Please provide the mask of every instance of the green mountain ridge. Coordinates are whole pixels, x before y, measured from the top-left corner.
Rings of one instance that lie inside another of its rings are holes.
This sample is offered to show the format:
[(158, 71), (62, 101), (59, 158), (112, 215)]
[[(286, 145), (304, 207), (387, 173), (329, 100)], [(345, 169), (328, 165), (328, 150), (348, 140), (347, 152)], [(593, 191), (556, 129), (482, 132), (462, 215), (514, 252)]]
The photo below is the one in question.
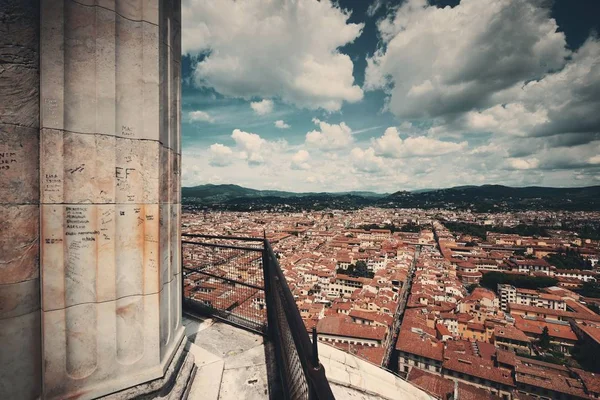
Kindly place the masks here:
[(600, 210), (600, 186), (560, 188), (532, 186), (528, 187), (511, 187), (500, 185), (464, 186), (441, 189), (427, 189), (411, 191), (400, 191), (389, 194), (381, 194), (365, 191), (357, 191), (330, 193), (326, 192), (314, 192), (300, 193), (272, 190), (258, 190), (230, 184), (208, 185), (182, 188), (183, 204), (220, 209), (243, 210), (270, 209), (285, 207), (292, 210), (337, 208), (352, 209), (369, 206), (401, 208), (418, 208), (469, 209), (480, 212), (520, 210)]
[(327, 192), (292, 192), (273, 190), (262, 190), (247, 188), (238, 185), (230, 184), (223, 184), (219, 185), (211, 184), (206, 184), (193, 187), (182, 187), (182, 197), (200, 199), (207, 202), (222, 202), (237, 198), (254, 198), (277, 197), (284, 199), (294, 197), (325, 196), (344, 196), (348, 195), (359, 196), (369, 198), (382, 198), (388, 196), (388, 193), (382, 194), (365, 191), (337, 192), (333, 193)]

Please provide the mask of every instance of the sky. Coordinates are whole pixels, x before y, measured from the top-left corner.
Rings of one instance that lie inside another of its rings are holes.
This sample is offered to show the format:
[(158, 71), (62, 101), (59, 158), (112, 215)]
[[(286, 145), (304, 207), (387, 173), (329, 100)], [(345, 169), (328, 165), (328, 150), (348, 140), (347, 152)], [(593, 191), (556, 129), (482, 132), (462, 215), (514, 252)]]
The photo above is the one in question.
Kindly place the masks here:
[(187, 186), (230, 183), (258, 189), (275, 189), (301, 192), (366, 190), (378, 192), (486, 184), (563, 187), (600, 185), (600, 6), (599, 0), (338, 0), (182, 0), (182, 185)]

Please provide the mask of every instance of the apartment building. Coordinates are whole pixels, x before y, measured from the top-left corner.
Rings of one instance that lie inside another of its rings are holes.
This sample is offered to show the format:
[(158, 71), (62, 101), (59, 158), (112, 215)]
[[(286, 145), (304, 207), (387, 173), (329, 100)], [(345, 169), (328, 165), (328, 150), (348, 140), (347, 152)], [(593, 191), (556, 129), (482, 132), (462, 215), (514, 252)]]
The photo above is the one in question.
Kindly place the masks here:
[(512, 303), (522, 305), (545, 308), (548, 309), (566, 311), (566, 303), (561, 297), (551, 294), (541, 292), (536, 290), (517, 288), (511, 285), (505, 284), (498, 284), (498, 291), (500, 298), (500, 306), (503, 311), (508, 311), (508, 305)]

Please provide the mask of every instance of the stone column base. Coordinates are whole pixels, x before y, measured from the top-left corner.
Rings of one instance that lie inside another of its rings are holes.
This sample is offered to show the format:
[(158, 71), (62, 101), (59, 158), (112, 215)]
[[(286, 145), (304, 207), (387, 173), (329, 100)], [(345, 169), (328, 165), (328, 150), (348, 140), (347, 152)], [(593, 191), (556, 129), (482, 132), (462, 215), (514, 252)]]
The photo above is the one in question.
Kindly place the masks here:
[(164, 376), (160, 378), (105, 396), (98, 398), (104, 400), (124, 400), (128, 399), (145, 400), (155, 399), (184, 400), (186, 398), (194, 378), (195, 374), (197, 368), (194, 363), (194, 356), (185, 349), (188, 338), (184, 336)]

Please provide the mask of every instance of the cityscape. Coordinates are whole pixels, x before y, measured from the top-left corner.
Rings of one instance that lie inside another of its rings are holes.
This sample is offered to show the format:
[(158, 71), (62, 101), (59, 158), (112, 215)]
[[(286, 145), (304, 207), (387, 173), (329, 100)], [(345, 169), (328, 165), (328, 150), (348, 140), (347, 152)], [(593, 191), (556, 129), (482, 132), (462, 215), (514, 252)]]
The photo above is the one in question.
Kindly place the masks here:
[(600, 0), (0, 0), (0, 400), (600, 400)]
[[(459, 398), (595, 398), (599, 396), (600, 312), (600, 244), (597, 232), (593, 239), (556, 227), (567, 222), (599, 221), (600, 212), (561, 212), (539, 211), (484, 213), (465, 211), (365, 208), (352, 211), (256, 212), (205, 211), (194, 206), (184, 206), (183, 233), (252, 237), (266, 236), (274, 248), (307, 330), (317, 329), (318, 340), (399, 374), (408, 381), (443, 398), (454, 391), (454, 381), (458, 382)], [(245, 302), (236, 304), (236, 286), (224, 285), (219, 278), (191, 274), (184, 282), (186, 295), (217, 308), (229, 299), (226, 309), (255, 318), (264, 317), (259, 294), (243, 296)], [(184, 248), (184, 263), (194, 250)]]

